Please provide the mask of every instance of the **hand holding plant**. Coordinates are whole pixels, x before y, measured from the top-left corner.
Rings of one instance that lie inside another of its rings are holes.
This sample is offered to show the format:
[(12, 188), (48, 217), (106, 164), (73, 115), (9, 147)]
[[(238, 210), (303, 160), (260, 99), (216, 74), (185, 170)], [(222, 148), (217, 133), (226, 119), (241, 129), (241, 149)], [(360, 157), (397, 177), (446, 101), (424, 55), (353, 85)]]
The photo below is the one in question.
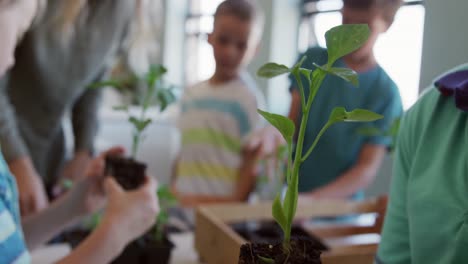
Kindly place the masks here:
[(111, 177), (106, 177), (104, 185), (108, 200), (101, 224), (110, 226), (115, 232), (116, 238), (121, 245), (127, 244), (142, 235), (154, 225), (155, 221), (155, 215), (159, 213), (158, 199), (155, 191), (157, 187), (155, 180), (150, 176), (146, 176), (144, 184), (136, 190), (128, 191), (123, 190), (121, 186)]

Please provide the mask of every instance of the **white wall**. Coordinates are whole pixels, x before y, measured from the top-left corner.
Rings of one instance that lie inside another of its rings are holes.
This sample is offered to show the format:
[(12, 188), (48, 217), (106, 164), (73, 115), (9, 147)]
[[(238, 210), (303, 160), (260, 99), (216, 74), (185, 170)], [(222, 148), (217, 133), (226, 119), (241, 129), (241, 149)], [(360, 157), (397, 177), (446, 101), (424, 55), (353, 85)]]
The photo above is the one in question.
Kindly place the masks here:
[(433, 80), (436, 77), (443, 72), (457, 65), (468, 61), (468, 15), (467, 17), (468, 4), (468, 0), (425, 0), (426, 11), (424, 31), (422, 61), (420, 85), (421, 90), (428, 86)]
[(264, 64), (268, 62), (275, 62), (291, 66), (295, 61), (297, 57), (297, 31), (299, 24), (300, 12), (298, 0), (259, 0), (260, 5), (265, 14), (265, 25), (259, 52), (256, 57), (249, 66), (248, 70), (255, 78), (260, 89), (264, 92), (270, 111), (282, 114), (286, 114), (289, 110), (290, 98), (288, 89), (289, 83), (286, 75), (271, 80), (267, 80), (256, 77), (256, 71)]

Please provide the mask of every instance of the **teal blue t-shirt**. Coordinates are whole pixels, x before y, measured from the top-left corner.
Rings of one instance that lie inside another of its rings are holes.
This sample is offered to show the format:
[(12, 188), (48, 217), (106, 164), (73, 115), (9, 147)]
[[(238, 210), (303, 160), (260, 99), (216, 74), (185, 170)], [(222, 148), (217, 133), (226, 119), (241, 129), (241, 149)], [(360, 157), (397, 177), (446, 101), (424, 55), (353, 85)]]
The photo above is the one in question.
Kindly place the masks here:
[[(317, 94), (310, 111), (304, 144), (305, 152), (309, 148), (319, 131), (327, 121), (333, 108), (337, 106), (343, 106), (349, 111), (357, 108), (361, 108), (377, 112), (385, 117), (370, 124), (356, 123), (343, 123), (335, 124), (326, 131), (317, 145), (314, 151), (302, 165), (300, 169), (299, 192), (308, 192), (332, 182), (356, 163), (359, 157), (360, 151), (364, 144), (373, 144), (390, 146), (391, 138), (383, 136), (365, 136), (358, 132), (360, 128), (371, 125), (382, 131), (388, 130), (394, 120), (402, 114), (402, 105), (398, 89), (392, 80), (379, 65), (367, 72), (359, 73), (359, 88), (335, 76), (327, 76)], [(308, 49), (305, 53), (307, 59), (303, 64), (303, 68), (314, 69), (313, 63), (323, 65), (327, 63), (327, 53), (325, 49), (318, 47)], [(290, 76), (291, 84), (291, 89), (299, 89), (293, 76)], [(347, 67), (341, 58), (333, 65), (337, 67)], [(305, 93), (307, 98), (309, 92), (306, 86)], [(307, 83), (304, 78), (301, 83)]]
[[(378, 252), (378, 263), (391, 264), (468, 263), (468, 112), (464, 112), (456, 108), (453, 97), (443, 97), (436, 88), (430, 88), (406, 114), (402, 120), (396, 148), (390, 197)], [(468, 70), (468, 63), (453, 70)]]

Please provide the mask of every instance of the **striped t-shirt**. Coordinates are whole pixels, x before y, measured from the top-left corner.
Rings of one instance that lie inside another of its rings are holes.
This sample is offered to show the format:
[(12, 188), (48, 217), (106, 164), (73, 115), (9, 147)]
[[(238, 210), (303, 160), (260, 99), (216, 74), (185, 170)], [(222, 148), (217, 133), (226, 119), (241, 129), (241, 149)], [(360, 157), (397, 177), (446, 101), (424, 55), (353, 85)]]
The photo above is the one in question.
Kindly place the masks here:
[(257, 100), (252, 88), (248, 87), (245, 78), (239, 78), (221, 85), (213, 85), (205, 81), (187, 89), (181, 101), (181, 113), (177, 123), (182, 135), (182, 145), (179, 159), (176, 186), (178, 191), (185, 194), (219, 196), (228, 196), (233, 194), (242, 160), (241, 151), (244, 138), (257, 126), (259, 118), (257, 111)]
[(0, 152), (0, 263), (15, 263), (19, 264), (31, 262), (29, 253), (26, 247), (21, 227), (20, 220), (18, 196), (17, 192), (15, 179), (11, 174), (5, 161), (2, 154)]

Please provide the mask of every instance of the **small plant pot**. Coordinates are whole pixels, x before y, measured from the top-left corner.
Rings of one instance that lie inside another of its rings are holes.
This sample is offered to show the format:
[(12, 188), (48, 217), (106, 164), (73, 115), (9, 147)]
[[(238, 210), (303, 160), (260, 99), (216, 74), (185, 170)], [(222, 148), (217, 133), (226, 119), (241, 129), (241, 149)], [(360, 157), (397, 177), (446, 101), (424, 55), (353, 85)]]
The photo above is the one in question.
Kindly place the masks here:
[(286, 263), (289, 264), (320, 264), (321, 262), (320, 256), (322, 252), (314, 241), (306, 239), (302, 239), (293, 238), (291, 241), (290, 249), (289, 253), (285, 251), (281, 242), (275, 244), (267, 243), (247, 243), (241, 246), (238, 264), (265, 264), (270, 263), (264, 259), (268, 259), (272, 260), (271, 263), (280, 264)]
[(137, 188), (144, 183), (145, 179), (146, 164), (141, 163), (132, 159), (119, 156), (107, 156), (105, 159), (106, 164), (105, 167), (105, 175), (109, 175), (113, 176), (120, 185), (126, 190), (132, 190)]
[(241, 246), (239, 260), (239, 264), (260, 264), (267, 263), (259, 257), (272, 259), (277, 263), (288, 263), (292, 264), (299, 263), (321, 263), (320, 258), (320, 253), (329, 249), (320, 239), (314, 236), (299, 226), (293, 226), (291, 230), (291, 234), (293, 238), (291, 241), (291, 250), (288, 255), (283, 249), (282, 240), (283, 235), (281, 230), (276, 222), (266, 221), (268, 222), (256, 222), (237, 224), (233, 225), (233, 229), (245, 239), (251, 242)]
[(134, 241), (128, 245), (124, 250), (111, 264), (125, 264), (129, 263), (148, 264), (168, 264), (170, 260), (171, 255), (174, 245), (165, 235), (162, 241), (156, 241), (152, 238), (152, 234), (148, 233), (142, 237)]

